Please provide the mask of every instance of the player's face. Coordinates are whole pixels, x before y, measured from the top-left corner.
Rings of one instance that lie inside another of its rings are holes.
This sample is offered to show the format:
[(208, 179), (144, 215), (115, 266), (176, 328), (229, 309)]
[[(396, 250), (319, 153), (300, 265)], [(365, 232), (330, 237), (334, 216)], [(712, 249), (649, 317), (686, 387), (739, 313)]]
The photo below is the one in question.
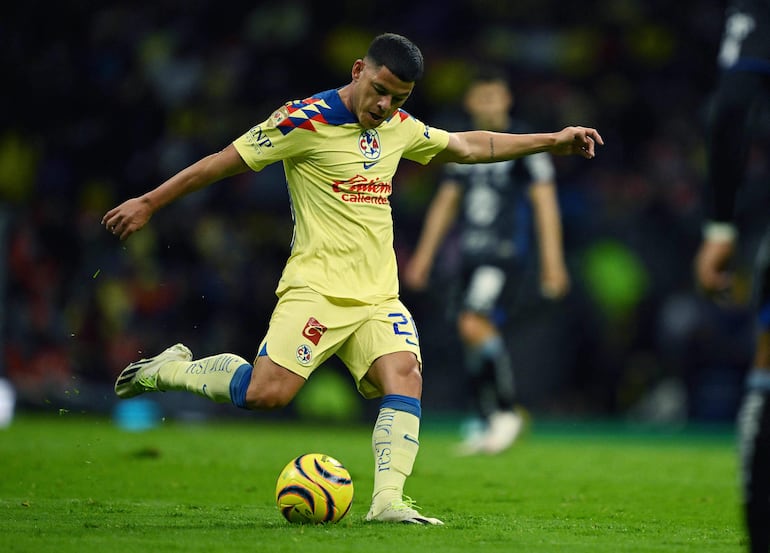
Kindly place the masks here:
[(357, 60), (353, 67), (353, 88), (350, 99), (351, 103), (350, 108), (356, 116), (360, 124), (365, 128), (375, 128), (394, 114), (396, 110), (404, 104), (414, 87), (414, 82), (403, 82), (397, 77), (385, 66), (376, 66), (363, 60)]
[(477, 127), (492, 130), (500, 130), (507, 124), (509, 113), (513, 103), (512, 94), (504, 82), (492, 81), (488, 82), (479, 82), (471, 86), (465, 96), (465, 108), (474, 121)]

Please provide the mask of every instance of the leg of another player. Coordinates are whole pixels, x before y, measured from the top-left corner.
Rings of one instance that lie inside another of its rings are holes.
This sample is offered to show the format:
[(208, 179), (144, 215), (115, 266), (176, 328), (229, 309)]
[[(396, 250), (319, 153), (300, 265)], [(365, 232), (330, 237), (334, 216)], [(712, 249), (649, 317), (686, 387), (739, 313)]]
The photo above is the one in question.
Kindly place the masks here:
[(770, 390), (770, 227), (768, 227), (757, 251), (754, 278), (756, 290), (756, 321), (758, 332), (756, 337), (753, 367), (748, 376), (743, 400), (738, 419), (738, 426), (745, 520), (751, 544), (751, 551), (767, 552), (770, 545), (770, 482)]
[(459, 454), (487, 453), (498, 453), (510, 447), (519, 435), (523, 422), (521, 417), (515, 410), (515, 386), (513, 368), (509, 353), (503, 338), (495, 324), (487, 317), (478, 313), (468, 311), (461, 313), (458, 322), (458, 328), (466, 353), (467, 370), (472, 381), (477, 409), (488, 426), (481, 436), (472, 436), (460, 446)]
[(496, 399), (494, 376), (492, 368), (486, 361), (483, 349), (483, 344), (498, 333), (491, 322), (480, 314), (472, 311), (462, 311), (457, 318), (457, 329), (462, 345), (464, 356), (464, 365), (471, 408), (482, 424), (479, 426), (475, 425), (469, 428), (463, 440), (458, 446), (456, 452), (461, 455), (474, 455), (482, 451), (491, 416), (495, 409)]
[(372, 444), (375, 463), (374, 482), (371, 507), (366, 519), (387, 522), (403, 522), (421, 524), (443, 524), (437, 519), (423, 516), (415, 510), (409, 501), (405, 501), (403, 492), (406, 479), (411, 473), (419, 448), (419, 434), (421, 410), (422, 377), (418, 361), (413, 353), (404, 351), (384, 355), (374, 361), (365, 378), (376, 386), (383, 394), (379, 412), (372, 435)]
[(753, 369), (749, 375), (746, 391), (739, 416), (740, 455), (745, 519), (750, 541), (750, 551), (766, 553), (770, 547), (770, 527), (767, 522), (770, 518), (770, 453), (770, 331), (766, 330), (758, 335)]

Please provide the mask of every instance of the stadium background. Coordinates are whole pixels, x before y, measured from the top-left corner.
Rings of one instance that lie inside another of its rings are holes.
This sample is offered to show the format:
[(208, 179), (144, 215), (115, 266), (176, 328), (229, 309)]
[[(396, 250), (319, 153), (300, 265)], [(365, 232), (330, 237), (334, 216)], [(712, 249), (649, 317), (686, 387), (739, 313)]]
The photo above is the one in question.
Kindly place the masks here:
[[(119, 201), (148, 190), (185, 165), (220, 148), (283, 102), (348, 82), (350, 65), (377, 32), (392, 31), (409, 35), (424, 51), (428, 70), (405, 109), (434, 126), (460, 127), (459, 99), (471, 66), (483, 60), (509, 68), (517, 98), (515, 113), (541, 131), (579, 123), (598, 127), (607, 143), (595, 160), (558, 159), (558, 183), (573, 291), (564, 302), (550, 305), (532, 291), (507, 330), (518, 366), (521, 400), (542, 416), (621, 417), (669, 423), (731, 420), (751, 351), (750, 260), (770, 196), (766, 114), (758, 115), (758, 141), (752, 152), (748, 183), (740, 199), (741, 247), (737, 285), (731, 298), (719, 306), (703, 301), (694, 291), (691, 264), (698, 243), (704, 163), (703, 131), (722, 21), (722, 5), (717, 1), (599, 0), (572, 4), (552, 1), (424, 1), (378, 3), (290, 1), (218, 2), (23, 2), (0, 21), (0, 39), (5, 79), (0, 150), (0, 372), (13, 382), (21, 409), (107, 412), (115, 405), (111, 388), (115, 375), (141, 351), (152, 354), (179, 340), (190, 345), (197, 357), (227, 350), (252, 358), (274, 303), (273, 291), (288, 252), (292, 224), (280, 165), (235, 178), (190, 196), (157, 214), (149, 227), (123, 245), (102, 230), (101, 215)], [(403, 293), (420, 327), (426, 365), (424, 405), (434, 415), (458, 413), (465, 404), (459, 351), (443, 293), (457, 259), (449, 242), (428, 294)], [(398, 258), (407, 259), (436, 183), (437, 167), (419, 168), (405, 161), (396, 177), (393, 200)], [(327, 397), (360, 413), (352, 387), (339, 367), (331, 367), (288, 414), (328, 410)], [(233, 409), (179, 401), (203, 413), (233, 413)]]

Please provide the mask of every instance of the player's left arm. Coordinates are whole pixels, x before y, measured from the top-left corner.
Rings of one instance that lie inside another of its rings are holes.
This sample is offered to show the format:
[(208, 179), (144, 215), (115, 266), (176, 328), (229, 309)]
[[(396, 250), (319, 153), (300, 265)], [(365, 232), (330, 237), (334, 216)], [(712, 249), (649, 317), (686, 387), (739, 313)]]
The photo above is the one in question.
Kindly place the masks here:
[(704, 229), (704, 236), (694, 259), (694, 269), (697, 283), (704, 293), (719, 297), (728, 291), (732, 284), (733, 279), (730, 264), (736, 249), (736, 231), (731, 223), (723, 223), (709, 222)]
[(540, 152), (546, 152), (557, 155), (580, 155), (586, 159), (594, 158), (596, 145), (604, 145), (603, 139), (596, 129), (576, 126), (572, 126), (553, 133), (515, 134), (476, 130), (450, 133), (447, 147), (435, 157), (439, 162), (476, 163), (487, 163), (514, 159)]

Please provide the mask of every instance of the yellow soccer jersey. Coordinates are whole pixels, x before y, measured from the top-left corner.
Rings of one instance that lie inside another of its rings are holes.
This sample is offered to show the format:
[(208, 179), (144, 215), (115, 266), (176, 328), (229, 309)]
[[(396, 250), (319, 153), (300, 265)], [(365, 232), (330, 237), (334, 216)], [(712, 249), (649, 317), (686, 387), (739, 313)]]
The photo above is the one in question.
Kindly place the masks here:
[(291, 253), (278, 286), (278, 296), (288, 288), (306, 286), (326, 296), (358, 300), (365, 303), (375, 303), (398, 295), (397, 267), (393, 245), (393, 226), (390, 200), (394, 175), (401, 157), (425, 164), (446, 147), (449, 139), (446, 131), (429, 127), (401, 109), (375, 129), (364, 129), (342, 102), (337, 90), (330, 90), (301, 101), (290, 102), (277, 110), (267, 120), (251, 129), (234, 141), (234, 146), (251, 169), (258, 171), (277, 160), (283, 162), (290, 195), (294, 227)]

